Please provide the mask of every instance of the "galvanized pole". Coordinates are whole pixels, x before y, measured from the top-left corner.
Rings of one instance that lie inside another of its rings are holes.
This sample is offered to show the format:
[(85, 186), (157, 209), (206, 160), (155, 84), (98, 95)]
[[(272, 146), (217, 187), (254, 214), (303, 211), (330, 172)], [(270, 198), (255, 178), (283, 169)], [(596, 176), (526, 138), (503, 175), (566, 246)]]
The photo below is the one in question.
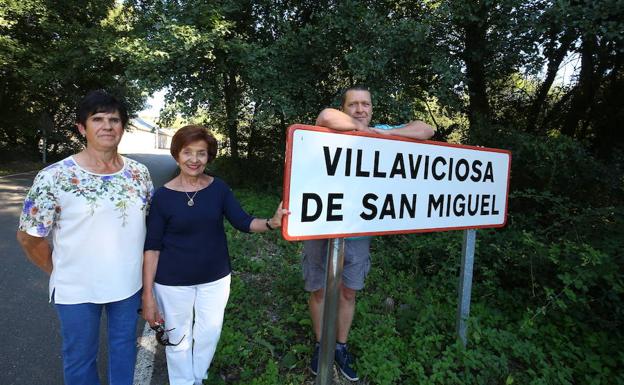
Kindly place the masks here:
[(342, 280), (345, 241), (342, 237), (341, 239), (329, 239), (326, 268), (326, 278), (322, 316), (320, 349), (319, 352), (319, 364), (316, 381), (315, 385), (331, 385), (332, 383), (336, 338), (336, 324), (340, 291)]
[(44, 165), (47, 164), (47, 138), (45, 132), (44, 135), (42, 139), (42, 162)]
[(52, 131), (54, 126), (54, 122), (50, 114), (46, 112), (42, 112), (40, 115), (39, 124), (40, 128), (39, 130), (42, 136), (42, 161), (44, 165), (47, 163), (47, 139), (48, 133)]
[(465, 347), (467, 343), (467, 322), (470, 310), (471, 292), (473, 273), (474, 256), (476, 240), (476, 229), (468, 229), (464, 230), (462, 248), (461, 268), (459, 281), (458, 298), (457, 325), (457, 333)]

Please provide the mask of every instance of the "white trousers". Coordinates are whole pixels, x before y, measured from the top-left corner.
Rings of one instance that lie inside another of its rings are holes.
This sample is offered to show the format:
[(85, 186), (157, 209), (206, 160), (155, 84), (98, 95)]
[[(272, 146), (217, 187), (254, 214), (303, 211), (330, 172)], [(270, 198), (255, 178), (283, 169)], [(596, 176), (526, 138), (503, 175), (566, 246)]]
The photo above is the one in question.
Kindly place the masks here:
[(189, 286), (171, 286), (154, 284), (154, 293), (167, 330), (174, 329), (168, 332), (169, 342), (181, 344), (175, 346), (167, 346), (165, 350), (170, 385), (200, 385), (209, 367), (213, 357), (220, 337), (223, 321), (225, 308), (229, 297), (230, 290), (231, 274), (216, 281), (204, 284)]

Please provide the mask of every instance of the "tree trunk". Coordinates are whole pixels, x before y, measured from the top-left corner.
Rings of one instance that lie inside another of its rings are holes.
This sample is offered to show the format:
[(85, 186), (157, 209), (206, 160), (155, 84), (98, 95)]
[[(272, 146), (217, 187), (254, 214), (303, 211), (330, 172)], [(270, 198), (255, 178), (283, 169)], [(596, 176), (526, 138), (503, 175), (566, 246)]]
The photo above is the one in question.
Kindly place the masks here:
[(595, 61), (594, 56), (597, 49), (596, 36), (583, 36), (582, 40), (581, 55), (581, 68), (579, 76), (579, 81), (574, 93), (570, 106), (570, 110), (566, 116), (561, 132), (566, 135), (574, 138), (578, 132), (579, 123), (585, 118), (594, 98), (595, 90), (596, 75), (594, 71), (595, 67)]
[(527, 131), (532, 132), (538, 131), (536, 125), (544, 103), (555, 79), (560, 66), (568, 51), (574, 39), (574, 34), (572, 30), (568, 30), (561, 38), (559, 47), (555, 50), (553, 54), (549, 59), (546, 76), (537, 92), (534, 100), (529, 108), (527, 116)]
[(608, 103), (601, 103), (605, 108), (597, 112), (599, 117), (596, 123), (596, 138), (595, 140), (596, 150), (600, 157), (604, 158), (608, 158), (611, 154), (612, 149), (617, 146), (624, 146), (624, 130), (621, 129), (621, 124), (624, 120), (624, 110), (622, 106), (624, 98), (624, 78), (622, 75), (622, 68), (624, 64), (624, 54), (620, 51), (616, 51), (613, 68), (607, 79), (608, 83), (605, 87), (604, 94), (602, 99)]
[(231, 69), (224, 74), (224, 92), (225, 96), (226, 122), (226, 128), (230, 146), (230, 154), (232, 158), (239, 159), (238, 119), (238, 89), (236, 77), (236, 72)]
[(464, 31), (465, 47), (463, 54), (466, 67), (467, 81), (469, 100), (468, 115), (470, 127), (471, 137), (476, 138), (480, 137), (479, 132), (489, 126), (490, 112), (487, 91), (486, 73), (484, 64), (487, 60), (486, 53), (487, 42), (486, 31), (487, 9), (484, 2), (475, 2), (472, 11), (474, 17), (468, 18), (462, 26)]
[(247, 147), (247, 160), (253, 160), (256, 156), (256, 149), (258, 140), (257, 125), (257, 115), (259, 108), (260, 102), (256, 102), (254, 105), (254, 109), (249, 129), (250, 131), (249, 135), (249, 139)]

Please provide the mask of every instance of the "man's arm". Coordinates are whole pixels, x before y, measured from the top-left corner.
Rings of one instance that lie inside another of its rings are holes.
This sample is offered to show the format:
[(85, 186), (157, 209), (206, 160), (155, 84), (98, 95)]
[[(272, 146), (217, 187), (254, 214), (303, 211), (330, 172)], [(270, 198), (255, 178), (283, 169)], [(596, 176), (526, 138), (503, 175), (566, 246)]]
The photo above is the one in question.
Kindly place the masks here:
[(425, 140), (431, 138), (435, 134), (435, 130), (429, 125), (421, 121), (412, 121), (401, 127), (394, 128), (385, 130), (383, 129), (373, 128), (374, 132), (384, 135), (393, 135), (405, 137), (414, 139)]
[(51, 274), (53, 268), (52, 257), (52, 251), (50, 245), (45, 237), (38, 237), (32, 236), (23, 231), (17, 231), (17, 239), (30, 261), (42, 270), (48, 274)]
[(316, 125), (342, 131), (351, 131), (355, 130), (358, 131), (371, 132), (371, 129), (356, 119), (353, 118), (339, 110), (331, 108), (326, 108), (319, 114), (316, 120)]

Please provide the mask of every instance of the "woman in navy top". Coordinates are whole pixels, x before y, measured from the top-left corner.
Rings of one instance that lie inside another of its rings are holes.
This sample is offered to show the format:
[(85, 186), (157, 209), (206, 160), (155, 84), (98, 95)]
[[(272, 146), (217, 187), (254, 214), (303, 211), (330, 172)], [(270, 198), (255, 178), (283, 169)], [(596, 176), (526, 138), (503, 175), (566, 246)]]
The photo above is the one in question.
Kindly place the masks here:
[(204, 174), (205, 166), (215, 158), (217, 151), (217, 141), (204, 127), (192, 125), (179, 129), (172, 139), (171, 153), (178, 163), (181, 173), (154, 193), (147, 221), (147, 232), (144, 251), (142, 307), (144, 319), (157, 331), (159, 326), (166, 325), (166, 335), (161, 328), (159, 342), (167, 344), (166, 355), (170, 385), (186, 385), (201, 384), (212, 360), (220, 335), (225, 307), (229, 296), (231, 270), (223, 219), (227, 219), (236, 229), (246, 232), (262, 232), (280, 227), (282, 215), (286, 212), (280, 205), (271, 219), (261, 219), (252, 217), (243, 210), (226, 183), (220, 179)]

